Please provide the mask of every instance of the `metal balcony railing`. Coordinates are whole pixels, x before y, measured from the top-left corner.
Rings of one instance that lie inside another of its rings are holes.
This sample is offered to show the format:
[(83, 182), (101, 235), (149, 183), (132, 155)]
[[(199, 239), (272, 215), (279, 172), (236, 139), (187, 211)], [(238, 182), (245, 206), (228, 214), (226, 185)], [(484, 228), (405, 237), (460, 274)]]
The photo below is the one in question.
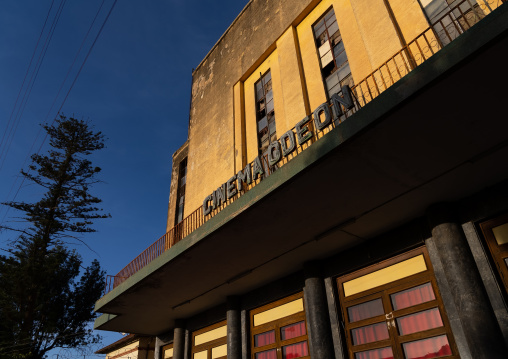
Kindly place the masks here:
[[(274, 166), (269, 167), (267, 156), (262, 157), (265, 175), (253, 182), (235, 196), (223, 203), (205, 217), (201, 206), (161, 237), (114, 276), (108, 275), (106, 281), (105, 294), (109, 292), (181, 240), (219, 213), (224, 208), (262, 181), (263, 177), (267, 177), (278, 168), (284, 165), (353, 114), (371, 101), (395, 83), (478, 22), (507, 0), (464, 0), (459, 2), (442, 16), (432, 22), (431, 26), (424, 31), (365, 78), (351, 88), (354, 103), (354, 107), (350, 109), (342, 108), (344, 114), (321, 131), (311, 130), (313, 137), (290, 153)], [(308, 126), (313, 126), (311, 121)], [(296, 134), (294, 126), (292, 130)]]

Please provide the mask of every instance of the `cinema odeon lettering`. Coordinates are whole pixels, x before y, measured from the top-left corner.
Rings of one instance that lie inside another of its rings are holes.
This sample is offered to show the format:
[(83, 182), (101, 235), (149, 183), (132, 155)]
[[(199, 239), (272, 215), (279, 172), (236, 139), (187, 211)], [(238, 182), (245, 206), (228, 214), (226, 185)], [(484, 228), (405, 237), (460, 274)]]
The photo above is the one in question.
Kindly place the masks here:
[[(290, 130), (286, 132), (278, 139), (268, 145), (266, 157), (266, 162), (269, 168), (273, 168), (283, 157), (287, 157), (297, 149), (297, 146), (301, 146), (311, 139), (313, 134), (308, 125), (313, 122), (316, 131), (322, 131), (334, 121), (338, 121), (340, 117), (344, 114), (344, 108), (346, 111), (354, 108), (353, 97), (350, 89), (348, 85), (341, 87), (342, 97), (336, 93), (331, 96), (330, 104), (326, 103), (322, 104), (314, 110), (311, 116), (307, 116), (295, 125), (294, 131)], [(247, 166), (223, 184), (203, 201), (203, 215), (206, 216), (226, 201), (232, 198), (244, 189), (244, 184), (248, 185), (265, 174), (266, 168), (263, 164), (264, 160), (262, 156), (257, 156), (252, 163), (247, 164)]]
[(428, 359), (433, 358), (508, 359), (508, 122), (505, 118), (508, 46), (508, 4), (502, 0), (251, 0), (193, 72), (188, 138), (173, 155), (166, 233), (158, 239), (147, 239), (146, 249), (107, 281), (105, 294), (96, 303), (95, 329), (131, 333), (154, 345), (154, 359)]

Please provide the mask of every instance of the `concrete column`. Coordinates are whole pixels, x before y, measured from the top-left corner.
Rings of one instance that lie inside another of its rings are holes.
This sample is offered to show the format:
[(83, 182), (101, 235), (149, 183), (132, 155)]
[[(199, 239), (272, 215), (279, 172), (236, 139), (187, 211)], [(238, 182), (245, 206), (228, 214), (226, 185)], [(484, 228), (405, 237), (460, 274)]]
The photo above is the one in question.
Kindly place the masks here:
[(460, 320), (472, 357), (476, 359), (504, 358), (507, 352), (502, 334), (472, 254), (461, 226), (455, 218), (455, 212), (450, 204), (438, 204), (429, 208), (427, 216), (432, 232), (432, 239), (442, 262), (446, 268), (442, 273), (449, 287), (453, 301), (457, 309)]
[(173, 350), (173, 358), (176, 359), (184, 359), (185, 357), (185, 324), (183, 320), (176, 320), (175, 323), (174, 333)]
[(334, 288), (334, 282), (336, 281), (329, 277), (324, 279), (324, 283), (326, 292), (328, 307), (328, 311), (330, 320), (331, 330), (335, 355), (335, 359), (344, 359), (348, 356), (344, 352), (345, 342), (346, 344), (346, 338), (344, 337), (344, 333), (341, 329), (341, 327), (338, 308), (339, 302), (337, 294)]
[(328, 305), (326, 297), (326, 291), (324, 282), (320, 274), (319, 267), (314, 263), (306, 263), (304, 266), (305, 281), (304, 294), (306, 315), (307, 321), (310, 351), (312, 359), (329, 359), (335, 357), (334, 352), (332, 336), (330, 330), (330, 320), (328, 314)]
[(250, 359), (250, 327), (249, 312), (246, 310), (241, 310), (241, 325), (242, 347), (242, 359)]
[(169, 333), (164, 335), (160, 335), (155, 338), (154, 359), (158, 359), (163, 357), (162, 356), (161, 350), (162, 346), (166, 345), (170, 343), (173, 337), (172, 336), (173, 333)]
[(228, 359), (242, 359), (242, 332), (241, 319), (240, 302), (239, 298), (234, 296), (227, 297), (227, 355)]

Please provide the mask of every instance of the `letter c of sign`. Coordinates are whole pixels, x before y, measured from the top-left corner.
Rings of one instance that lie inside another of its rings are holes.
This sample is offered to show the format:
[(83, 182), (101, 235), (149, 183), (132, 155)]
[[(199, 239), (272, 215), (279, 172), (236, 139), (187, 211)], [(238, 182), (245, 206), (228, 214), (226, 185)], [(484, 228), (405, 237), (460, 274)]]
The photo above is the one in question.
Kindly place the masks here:
[(208, 195), (203, 202), (203, 215), (205, 216), (211, 213), (212, 209), (212, 208), (209, 204), (212, 200), (212, 195)]

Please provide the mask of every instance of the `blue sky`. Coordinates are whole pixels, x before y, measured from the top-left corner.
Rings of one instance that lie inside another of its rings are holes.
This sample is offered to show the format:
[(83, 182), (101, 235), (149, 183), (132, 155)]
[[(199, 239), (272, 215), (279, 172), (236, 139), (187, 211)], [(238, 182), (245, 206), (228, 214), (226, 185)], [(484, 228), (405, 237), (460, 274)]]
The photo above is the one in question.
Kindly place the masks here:
[[(196, 67), (244, 7), (249, 0), (198, 1), (194, 0), (119, 0), (112, 13), (62, 109), (65, 115), (88, 120), (107, 137), (107, 148), (93, 156), (94, 163), (103, 169), (100, 178), (105, 182), (92, 189), (93, 193), (103, 199), (103, 208), (113, 217), (96, 223), (97, 232), (84, 238), (93, 251), (83, 246), (77, 246), (86, 264), (97, 257), (107, 273), (114, 275), (136, 256), (165, 232), (170, 180), (171, 154), (186, 141), (192, 69)], [(103, 9), (59, 96), (58, 91), (88, 29), (103, 0), (70, 1), (66, 2), (27, 102), (19, 113), (15, 103), (52, 0), (3, 0), (0, 15), (0, 139), (6, 130), (12, 141), (4, 141), (0, 159), (0, 202), (12, 200), (21, 183), (17, 177), (22, 167), (27, 168), (26, 158), (41, 146), (43, 135), (39, 134), (39, 124), (53, 120), (90, 46), (114, 0), (105, 0)], [(15, 200), (37, 201), (43, 190), (24, 184)], [(0, 208), (0, 221), (8, 223), (15, 212)], [(5, 248), (13, 234), (0, 233), (0, 248)], [(103, 344), (107, 345), (121, 336), (100, 331), (105, 338)], [(54, 0), (50, 22), (62, 0)], [(49, 148), (45, 142), (42, 152)], [(44, 32), (41, 43), (47, 37)]]

